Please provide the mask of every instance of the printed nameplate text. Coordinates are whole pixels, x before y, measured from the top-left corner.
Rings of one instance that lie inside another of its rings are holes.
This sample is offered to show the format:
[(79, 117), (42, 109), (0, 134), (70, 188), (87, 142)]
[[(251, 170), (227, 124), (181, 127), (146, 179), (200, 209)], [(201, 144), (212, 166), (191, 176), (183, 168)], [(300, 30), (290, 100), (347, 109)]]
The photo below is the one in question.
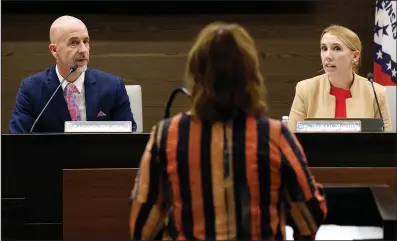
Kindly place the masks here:
[(336, 121), (328, 120), (319, 120), (311, 121), (313, 120), (308, 120), (306, 121), (297, 121), (296, 128), (296, 132), (332, 132), (330, 133), (339, 132), (361, 132), (361, 121), (357, 121), (347, 120), (346, 121), (340, 120), (334, 120)]
[(125, 133), (132, 132), (132, 125), (131, 121), (66, 121), (65, 124), (65, 132), (70, 133), (104, 133), (102, 132), (111, 133)]

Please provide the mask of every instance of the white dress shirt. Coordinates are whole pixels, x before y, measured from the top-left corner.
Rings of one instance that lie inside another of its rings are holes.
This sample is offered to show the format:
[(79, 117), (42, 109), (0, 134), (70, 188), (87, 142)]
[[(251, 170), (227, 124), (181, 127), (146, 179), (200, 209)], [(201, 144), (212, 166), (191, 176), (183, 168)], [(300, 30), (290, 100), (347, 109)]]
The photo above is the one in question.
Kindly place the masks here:
[[(84, 82), (85, 78), (85, 72), (83, 72), (73, 83), (76, 87), (78, 91), (78, 93), (74, 93), (76, 97), (76, 101), (78, 106), (78, 108), (81, 114), (81, 119), (82, 121), (86, 121), (86, 113), (85, 94)], [(66, 80), (65, 80), (62, 85), (62, 87), (65, 97), (65, 89), (66, 87), (69, 83), (71, 83)], [(58, 70), (58, 68), (56, 65), (56, 73), (60, 82), (64, 79), (60, 74)]]

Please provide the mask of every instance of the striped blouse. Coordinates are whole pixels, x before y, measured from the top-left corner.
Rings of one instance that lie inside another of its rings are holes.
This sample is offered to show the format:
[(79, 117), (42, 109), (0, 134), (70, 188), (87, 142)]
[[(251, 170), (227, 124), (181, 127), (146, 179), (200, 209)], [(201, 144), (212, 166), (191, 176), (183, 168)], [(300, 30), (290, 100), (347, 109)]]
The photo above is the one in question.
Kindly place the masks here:
[(142, 158), (139, 171), (130, 198), (131, 210), (129, 224), (131, 239), (163, 239), (184, 240), (188, 239), (213, 240), (248, 239), (285, 240), (285, 225), (290, 225), (294, 231), (294, 236), (314, 240), (316, 232), (326, 216), (327, 208), (321, 186), (314, 179), (309, 170), (304, 152), (295, 136), (279, 121), (264, 117), (245, 116), (227, 123), (210, 123), (202, 122), (187, 113), (181, 113), (162, 121), (152, 129), (151, 135)]

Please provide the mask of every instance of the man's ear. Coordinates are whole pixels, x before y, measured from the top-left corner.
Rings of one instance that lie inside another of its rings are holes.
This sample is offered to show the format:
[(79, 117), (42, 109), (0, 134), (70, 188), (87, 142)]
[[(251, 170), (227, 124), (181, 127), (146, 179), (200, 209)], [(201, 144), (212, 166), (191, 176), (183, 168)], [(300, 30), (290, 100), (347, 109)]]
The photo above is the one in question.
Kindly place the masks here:
[(49, 50), (56, 60), (58, 58), (57, 47), (56, 49), (56, 44), (51, 43), (49, 46)]

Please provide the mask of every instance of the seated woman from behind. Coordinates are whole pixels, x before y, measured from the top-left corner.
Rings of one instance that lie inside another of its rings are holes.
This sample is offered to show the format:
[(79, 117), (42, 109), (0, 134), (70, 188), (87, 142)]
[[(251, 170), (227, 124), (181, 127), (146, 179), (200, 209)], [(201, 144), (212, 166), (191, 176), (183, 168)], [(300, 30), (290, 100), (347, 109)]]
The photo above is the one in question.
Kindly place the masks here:
[[(298, 82), (295, 95), (289, 116), (288, 126), (291, 131), (295, 132), (296, 128), (296, 122), (301, 121), (307, 118), (381, 118), (371, 84), (369, 80), (357, 74), (361, 59), (360, 57), (362, 46), (359, 37), (352, 31), (342, 26), (332, 25), (324, 30), (321, 36), (320, 48), (322, 64), (324, 74)], [(386, 88), (374, 82), (374, 87), (379, 101), (380, 109), (383, 119), (385, 131), (391, 131), (392, 127), (390, 113), (388, 104)]]
[(246, 30), (238, 24), (212, 23), (201, 31), (188, 56), (187, 67), (187, 81), (192, 94), (190, 112), (180, 113), (159, 122), (152, 130), (151, 136), (141, 162), (140, 171), (131, 197), (130, 234), (132, 239), (143, 240), (161, 236), (175, 240), (274, 240), (285, 240), (286, 217), (290, 217), (295, 236), (300, 237), (313, 238), (326, 215), (327, 209), (321, 186), (317, 184), (310, 172), (304, 152), (298, 141), (280, 121), (266, 117), (265, 89), (262, 75), (259, 70), (258, 54), (253, 40)]

